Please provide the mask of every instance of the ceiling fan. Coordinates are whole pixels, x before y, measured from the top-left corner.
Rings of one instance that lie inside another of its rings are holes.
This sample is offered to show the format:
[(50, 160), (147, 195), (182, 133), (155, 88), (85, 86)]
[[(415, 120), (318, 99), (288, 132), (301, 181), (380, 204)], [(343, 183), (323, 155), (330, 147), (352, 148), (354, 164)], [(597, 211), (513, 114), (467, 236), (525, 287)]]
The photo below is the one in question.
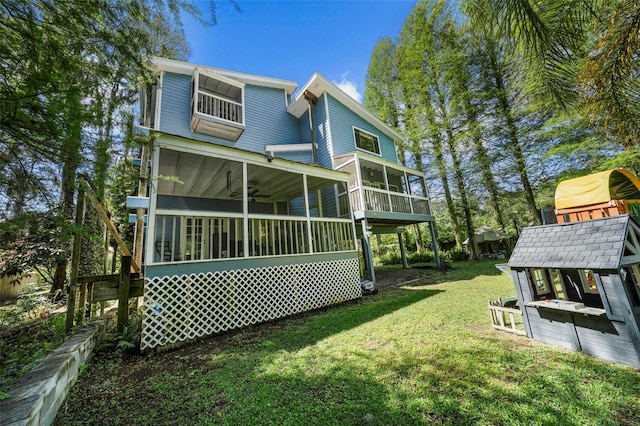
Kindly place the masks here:
[[(262, 190), (257, 187), (257, 182), (248, 182), (247, 193), (248, 197), (252, 202), (256, 202), (256, 198), (268, 198), (272, 195), (262, 194), (258, 193)], [(229, 170), (227, 173), (227, 190), (231, 198), (234, 199), (240, 198), (244, 195), (240, 192), (231, 191), (231, 173)]]

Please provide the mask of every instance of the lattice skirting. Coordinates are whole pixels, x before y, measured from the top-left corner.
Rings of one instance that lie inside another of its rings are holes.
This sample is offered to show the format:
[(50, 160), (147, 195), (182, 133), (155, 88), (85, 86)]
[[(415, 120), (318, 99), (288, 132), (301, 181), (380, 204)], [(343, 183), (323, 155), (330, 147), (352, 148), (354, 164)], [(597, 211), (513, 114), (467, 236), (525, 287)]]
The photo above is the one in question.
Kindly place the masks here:
[(243, 269), (196, 274), (147, 278), (145, 285), (144, 308), (141, 349), (144, 350), (176, 343), (278, 318), (361, 297), (357, 258), (332, 261)]

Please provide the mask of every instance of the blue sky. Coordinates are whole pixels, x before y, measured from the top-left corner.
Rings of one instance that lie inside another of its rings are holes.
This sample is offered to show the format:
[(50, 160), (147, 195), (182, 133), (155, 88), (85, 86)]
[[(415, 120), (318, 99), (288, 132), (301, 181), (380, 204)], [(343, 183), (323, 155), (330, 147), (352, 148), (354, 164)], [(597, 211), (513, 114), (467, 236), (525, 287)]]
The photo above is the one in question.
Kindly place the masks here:
[[(371, 52), (377, 40), (384, 36), (397, 37), (403, 23), (415, 4), (415, 0), (328, 0), (324, 1), (304, 0), (236, 0), (243, 11), (239, 14), (227, 0), (217, 0), (218, 25), (206, 28), (189, 17), (183, 20), (186, 35), (193, 52), (189, 62), (247, 73), (296, 81), (300, 87), (317, 71), (355, 97), (364, 93), (364, 84)], [(196, 1), (205, 11), (209, 1)]]

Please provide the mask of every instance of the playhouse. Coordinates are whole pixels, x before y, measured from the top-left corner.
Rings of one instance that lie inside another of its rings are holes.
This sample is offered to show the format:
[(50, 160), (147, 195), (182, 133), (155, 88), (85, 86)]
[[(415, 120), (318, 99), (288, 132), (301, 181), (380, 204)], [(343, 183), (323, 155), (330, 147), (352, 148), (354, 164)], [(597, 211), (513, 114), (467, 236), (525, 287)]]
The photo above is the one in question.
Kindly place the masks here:
[(640, 199), (639, 180), (623, 169), (616, 169), (560, 183), (556, 192), (556, 207), (560, 223), (524, 228), (508, 263), (511, 270), (527, 336), (539, 341), (586, 353), (602, 359), (640, 367), (640, 223), (635, 216), (621, 213), (629, 210), (629, 205)]

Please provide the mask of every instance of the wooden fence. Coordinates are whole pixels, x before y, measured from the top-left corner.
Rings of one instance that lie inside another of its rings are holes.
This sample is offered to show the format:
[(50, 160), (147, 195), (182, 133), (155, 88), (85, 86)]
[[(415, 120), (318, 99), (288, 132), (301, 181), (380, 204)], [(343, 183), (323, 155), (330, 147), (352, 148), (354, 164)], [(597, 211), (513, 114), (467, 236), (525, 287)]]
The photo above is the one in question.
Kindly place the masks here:
[(72, 328), (74, 321), (80, 321), (83, 317), (90, 318), (93, 314), (92, 305), (103, 302), (117, 300), (118, 304), (117, 319), (117, 328), (120, 333), (128, 323), (129, 299), (143, 296), (144, 279), (137, 273), (130, 273), (131, 261), (131, 256), (122, 256), (120, 274), (78, 277), (76, 285), (70, 285), (67, 303), (67, 329)]
[(488, 306), (492, 319), (492, 324), (493, 328), (521, 335), (526, 335), (523, 324), (522, 317), (522, 312), (518, 309), (510, 308), (502, 306), (502, 303), (499, 299), (494, 301), (489, 301)]

